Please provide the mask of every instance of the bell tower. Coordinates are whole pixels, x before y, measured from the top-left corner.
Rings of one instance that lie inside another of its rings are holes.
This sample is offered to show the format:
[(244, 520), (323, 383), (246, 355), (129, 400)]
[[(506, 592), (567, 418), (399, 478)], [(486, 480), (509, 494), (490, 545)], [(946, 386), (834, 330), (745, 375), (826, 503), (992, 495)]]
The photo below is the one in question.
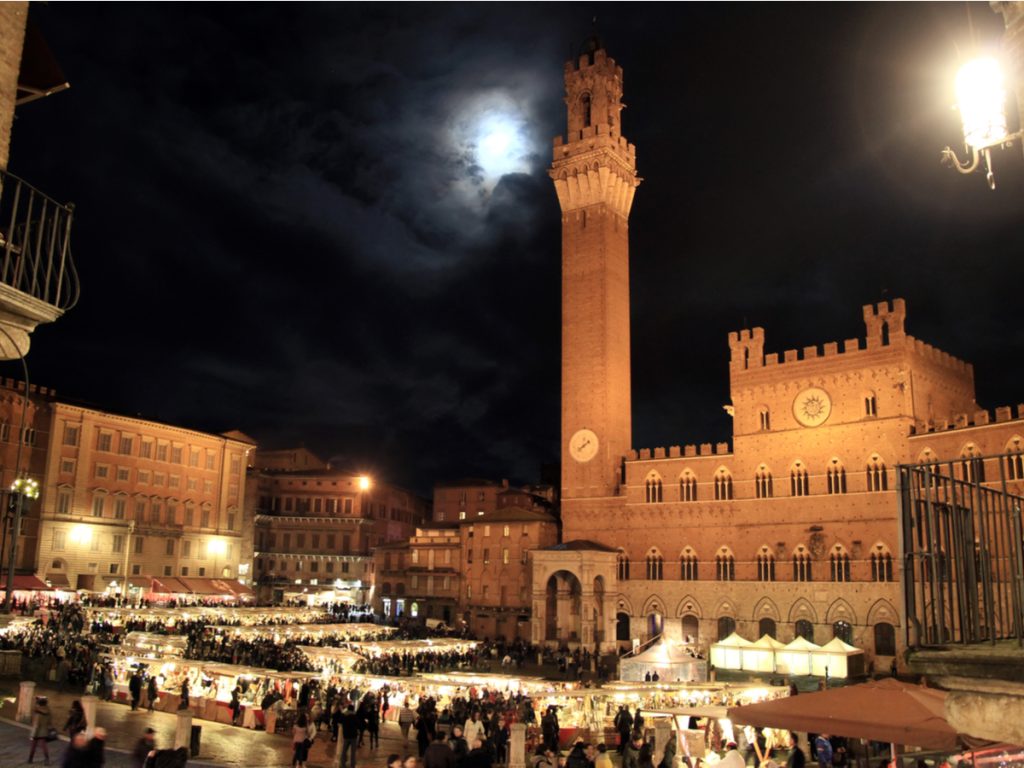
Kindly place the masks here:
[(631, 402), (628, 219), (636, 187), (641, 183), (636, 171), (635, 149), (621, 134), (623, 71), (594, 38), (580, 57), (566, 63), (564, 70), (567, 112), (567, 136), (555, 138), (553, 163), (550, 171), (562, 212), (562, 298), (561, 483), (563, 500), (605, 498), (619, 494), (621, 460), (631, 448)]

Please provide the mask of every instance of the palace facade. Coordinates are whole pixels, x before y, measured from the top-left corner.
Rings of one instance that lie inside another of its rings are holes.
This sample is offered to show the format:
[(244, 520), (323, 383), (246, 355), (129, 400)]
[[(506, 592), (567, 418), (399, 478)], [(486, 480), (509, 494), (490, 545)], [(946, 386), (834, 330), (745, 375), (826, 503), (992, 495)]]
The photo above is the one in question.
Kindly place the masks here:
[(631, 428), (628, 226), (637, 177), (635, 148), (622, 136), (620, 119), (623, 71), (598, 45), (564, 67), (569, 133), (555, 140), (552, 176), (562, 211), (562, 544), (532, 553), (532, 637), (535, 642), (578, 643), (607, 650), (634, 638), (647, 639), (667, 629), (694, 636), (703, 647), (736, 631), (752, 641), (765, 633), (787, 642), (799, 634), (820, 643), (838, 634), (886, 667), (905, 645), (900, 534), (895, 465), (923, 461), (954, 461), (967, 474), (978, 456), (987, 482), (1005, 483), (1017, 494), (1023, 489), (1024, 405), (987, 412), (976, 404), (972, 366), (907, 334), (904, 301), (864, 306), (865, 337), (781, 352), (768, 352), (763, 328), (743, 329), (729, 335), (732, 442), (635, 450)]

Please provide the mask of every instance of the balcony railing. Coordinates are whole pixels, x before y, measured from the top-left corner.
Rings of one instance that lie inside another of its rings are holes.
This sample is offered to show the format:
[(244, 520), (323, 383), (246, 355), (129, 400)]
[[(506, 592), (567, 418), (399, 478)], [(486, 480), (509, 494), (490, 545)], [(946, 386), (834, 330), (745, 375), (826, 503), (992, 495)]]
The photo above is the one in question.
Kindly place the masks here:
[(58, 203), (16, 176), (0, 169), (0, 282), (61, 311), (71, 308), (77, 301), (79, 294), (78, 276), (73, 264), (70, 245), (73, 205)]

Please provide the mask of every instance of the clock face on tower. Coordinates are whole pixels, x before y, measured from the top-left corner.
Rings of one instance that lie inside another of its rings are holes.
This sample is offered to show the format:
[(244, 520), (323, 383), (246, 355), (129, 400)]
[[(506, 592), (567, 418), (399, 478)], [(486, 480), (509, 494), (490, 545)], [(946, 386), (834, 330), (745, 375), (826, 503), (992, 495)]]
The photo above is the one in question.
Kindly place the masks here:
[(813, 387), (804, 390), (798, 394), (793, 403), (793, 410), (795, 418), (802, 426), (815, 427), (824, 423), (829, 417), (832, 406), (829, 394), (822, 389)]
[(584, 428), (579, 430), (570, 438), (569, 447), (570, 456), (578, 462), (585, 463), (594, 458), (598, 452), (599, 442), (597, 435), (593, 431)]

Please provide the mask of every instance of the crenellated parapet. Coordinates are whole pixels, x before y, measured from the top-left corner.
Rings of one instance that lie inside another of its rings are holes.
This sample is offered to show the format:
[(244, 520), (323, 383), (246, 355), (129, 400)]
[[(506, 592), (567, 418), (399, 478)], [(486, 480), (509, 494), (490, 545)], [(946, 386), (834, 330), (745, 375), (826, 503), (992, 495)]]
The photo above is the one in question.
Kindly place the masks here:
[(581, 162), (570, 168), (552, 168), (551, 174), (562, 211), (568, 213), (604, 203), (621, 216), (628, 217), (639, 181), (635, 174), (631, 175), (615, 164), (594, 157), (590, 163), (582, 162), (587, 158), (577, 158)]
[(919, 435), (944, 432), (1010, 422), (1016, 420), (1024, 420), (1024, 403), (1014, 406), (1001, 406), (991, 410), (981, 409), (968, 413), (963, 412), (951, 414), (947, 417), (930, 419), (916, 422), (911, 428), (910, 434)]

